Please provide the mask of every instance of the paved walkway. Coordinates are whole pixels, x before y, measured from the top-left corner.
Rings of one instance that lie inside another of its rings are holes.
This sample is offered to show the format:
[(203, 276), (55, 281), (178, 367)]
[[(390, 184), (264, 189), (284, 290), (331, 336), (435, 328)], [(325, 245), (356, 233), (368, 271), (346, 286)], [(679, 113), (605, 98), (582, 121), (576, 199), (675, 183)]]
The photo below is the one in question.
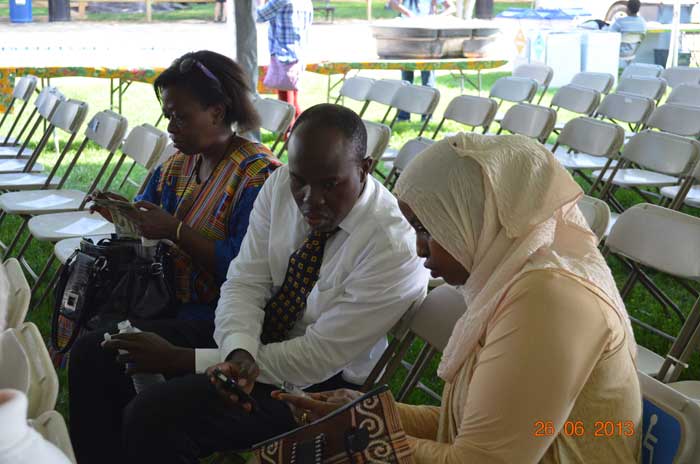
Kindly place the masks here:
[[(130, 23), (78, 22), (56, 23), (0, 24), (0, 66), (61, 66), (124, 67), (166, 67), (177, 57), (189, 51), (209, 49), (235, 57), (235, 29), (232, 23), (193, 22)], [(367, 22), (356, 23), (318, 24), (311, 27), (307, 61), (354, 61), (376, 59), (376, 45)], [(269, 62), (266, 25), (258, 25), (258, 52), (260, 65)]]

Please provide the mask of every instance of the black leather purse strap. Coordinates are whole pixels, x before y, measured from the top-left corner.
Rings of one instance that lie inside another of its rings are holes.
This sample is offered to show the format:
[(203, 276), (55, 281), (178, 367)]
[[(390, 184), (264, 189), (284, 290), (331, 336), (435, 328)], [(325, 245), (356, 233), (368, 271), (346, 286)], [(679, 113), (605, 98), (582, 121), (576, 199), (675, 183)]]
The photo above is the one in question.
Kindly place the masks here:
[[(51, 343), (53, 349), (62, 354), (68, 352), (89, 317), (87, 303), (91, 300), (90, 295), (96, 276), (105, 268), (107, 263), (105, 257), (94, 257), (80, 251), (76, 250), (61, 270), (61, 277), (57, 286), (55, 306), (52, 318)], [(74, 324), (71, 333), (64, 347), (59, 346), (58, 336), (59, 332), (59, 316), (64, 316)]]

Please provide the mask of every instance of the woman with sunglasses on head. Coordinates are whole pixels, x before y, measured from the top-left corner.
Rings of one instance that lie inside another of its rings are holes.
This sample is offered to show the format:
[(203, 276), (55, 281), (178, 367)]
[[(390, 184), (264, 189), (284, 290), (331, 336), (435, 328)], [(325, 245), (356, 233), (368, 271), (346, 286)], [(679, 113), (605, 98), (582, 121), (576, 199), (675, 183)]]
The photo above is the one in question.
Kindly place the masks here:
[[(417, 251), (434, 275), (459, 288), (467, 308), (452, 330), (437, 372), (445, 382), (441, 407), (398, 404), (401, 421), (410, 441), (417, 464), (564, 463), (636, 463), (640, 453), (642, 410), (641, 393), (635, 366), (636, 346), (630, 321), (612, 275), (597, 246), (597, 241), (576, 204), (583, 191), (546, 148), (522, 136), (486, 136), (462, 133), (436, 143), (414, 159), (400, 177), (395, 189), (402, 213), (415, 230)], [(297, 406), (301, 417), (318, 418), (361, 395), (350, 390), (340, 390), (303, 397), (274, 391), (273, 396)]]
[[(154, 88), (168, 123), (168, 130), (177, 152), (157, 168), (142, 194), (137, 197), (135, 205), (139, 211), (133, 217), (143, 237), (156, 240), (167, 239), (175, 244), (171, 251), (177, 305), (174, 319), (131, 322), (144, 333), (118, 335), (101, 345), (104, 333), (89, 333), (79, 338), (72, 349), (69, 367), (71, 434), (79, 462), (106, 462), (105, 455), (119, 456), (121, 411), (134, 395), (130, 377), (124, 373), (124, 363), (128, 362), (128, 372), (163, 373), (168, 379), (196, 371), (194, 348), (213, 347), (214, 314), (221, 284), (225, 279), (230, 262), (237, 255), (247, 228), (253, 204), (264, 182), (280, 164), (267, 147), (238, 135), (258, 127), (258, 116), (252, 104), (245, 74), (235, 62), (225, 56), (209, 51), (199, 51), (181, 56), (154, 81)], [(115, 357), (118, 349), (128, 350), (128, 354)], [(97, 210), (109, 219), (109, 212)], [(114, 194), (108, 194), (111, 198), (124, 199)]]

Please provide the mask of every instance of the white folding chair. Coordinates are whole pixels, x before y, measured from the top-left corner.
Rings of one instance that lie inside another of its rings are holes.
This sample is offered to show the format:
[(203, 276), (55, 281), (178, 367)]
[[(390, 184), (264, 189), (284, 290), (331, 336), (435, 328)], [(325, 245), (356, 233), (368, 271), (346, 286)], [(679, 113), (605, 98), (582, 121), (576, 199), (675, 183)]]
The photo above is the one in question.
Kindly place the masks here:
[[(421, 383), (420, 379), (427, 366), (435, 355), (443, 351), (457, 321), (466, 312), (466, 307), (463, 295), (455, 287), (444, 285), (431, 291), (416, 310), (410, 322), (410, 328), (400, 341), (379, 382), (380, 384), (387, 383), (394, 375), (400, 366), (406, 367), (409, 371), (404, 382), (400, 388), (397, 397), (397, 401), (404, 401), (416, 386), (433, 398), (440, 402), (440, 395), (434, 392)], [(412, 365), (402, 360), (416, 338), (424, 340), (425, 344)]]
[[(638, 204), (623, 212), (612, 227), (605, 243), (607, 249), (623, 262), (629, 271), (629, 275), (620, 292), (627, 305), (632, 323), (672, 343), (671, 347), (665, 359), (647, 349), (640, 349), (638, 356), (638, 369), (667, 382), (675, 381), (687, 364), (690, 356), (697, 347), (700, 321), (700, 299), (696, 300), (691, 310), (685, 315), (679, 304), (655, 284), (646, 269), (650, 269), (682, 281), (700, 281), (700, 247), (690, 246), (700, 235), (700, 218), (691, 216), (652, 204)], [(637, 283), (641, 284), (662, 308), (669, 319), (669, 323), (676, 323), (681, 327), (676, 335), (661, 327), (656, 327), (641, 319), (650, 309), (632, 306), (629, 297)]]
[(343, 84), (335, 101), (337, 105), (341, 100), (347, 98), (363, 103), (363, 106), (359, 114), (361, 118), (369, 104), (369, 98), (370, 92), (375, 80), (369, 78), (356, 76), (344, 79)]
[[(37, 327), (32, 323), (26, 322), (18, 328), (11, 329), (7, 332), (13, 333), (19, 343), (28, 364), (29, 376), (28, 388), (24, 390), (28, 398), (28, 417), (32, 419), (55, 408), (59, 387), (57, 375), (42, 337)], [(23, 360), (15, 361), (22, 365)]]
[(673, 89), (666, 101), (666, 103), (676, 103), (688, 106), (700, 107), (700, 84), (680, 84)]
[(592, 231), (597, 235), (599, 243), (604, 236), (609, 225), (611, 214), (609, 206), (603, 201), (597, 198), (586, 195), (583, 195), (577, 204), (585, 219)]
[(609, 93), (614, 83), (614, 76), (608, 73), (590, 72), (579, 72), (572, 79), (571, 84), (595, 90), (604, 95)]
[[(87, 193), (91, 192), (103, 176), (115, 152), (122, 142), (127, 126), (127, 120), (122, 116), (109, 110), (105, 110), (96, 114), (87, 125), (84, 138), (77, 149), (61, 177), (57, 178), (59, 169), (67, 159), (68, 146), (63, 150), (64, 155), (59, 157), (49, 175), (28, 173), (16, 174), (0, 174), (0, 190), (21, 191), (0, 196), (0, 209), (11, 214), (40, 214), (46, 210), (50, 212), (65, 211), (77, 209), (81, 203), (86, 193), (81, 191), (69, 190), (63, 188), (78, 162), (87, 144), (91, 141), (109, 152)], [(58, 196), (72, 201), (64, 201), (62, 205), (41, 204), (40, 198), (44, 198), (49, 195)], [(74, 103), (66, 100), (58, 111), (65, 109)], [(30, 201), (31, 205), (17, 206), (21, 203)]]
[(596, 116), (601, 118), (608, 119), (613, 122), (618, 123), (627, 123), (631, 132), (637, 132), (645, 123), (649, 118), (655, 108), (654, 100), (650, 98), (628, 94), (613, 93), (605, 96), (596, 111)]
[[(29, 102), (36, 88), (38, 80), (36, 76), (28, 75), (18, 78), (13, 91), (12, 98), (8, 104), (5, 112), (0, 120), (0, 128), (2, 128), (7, 118), (18, 101), (23, 103), (17, 113), (9, 130), (4, 137), (0, 135), (0, 146), (13, 145), (17, 145), (18, 138), (13, 137), (14, 131), (22, 117)], [(25, 124), (25, 128), (32, 118), (34, 113), (32, 113), (32, 117), (27, 120)]]
[(29, 421), (29, 425), (33, 428), (45, 439), (61, 450), (68, 459), (74, 464), (77, 462), (74, 453), (66, 424), (62, 416), (56, 411), (47, 411), (35, 419)]
[[(616, 200), (614, 195), (618, 189), (632, 190), (641, 196), (646, 202), (652, 203), (661, 195), (645, 190), (652, 188), (657, 189), (663, 187), (680, 185), (682, 178), (690, 175), (700, 156), (700, 146), (697, 142), (687, 138), (667, 133), (645, 130), (632, 137), (624, 147), (617, 165), (612, 170), (608, 170), (601, 178), (605, 183), (600, 198), (608, 202), (619, 212), (624, 209), (620, 202)], [(602, 174), (596, 170), (592, 175), (596, 177)]]
[[(85, 119), (88, 109), (87, 103), (77, 100), (69, 99), (71, 100), (60, 100), (49, 120), (49, 124), (43, 140), (44, 146), (48, 140), (47, 134), (52, 134), (56, 128), (67, 134), (69, 138), (60, 154), (53, 170), (55, 172), (57, 167), (71, 149), (73, 142)], [(0, 160), (0, 174), (5, 173), (22, 173), (41, 172), (45, 168), (37, 162), (43, 148), (43, 146), (38, 152), (36, 148), (29, 159), (9, 159), (4, 161)]]
[[(24, 168), (27, 160), (34, 159), (40, 155), (54, 130), (54, 126), (50, 122), (61, 101), (66, 99), (60, 92), (52, 88), (45, 88), (40, 94), (35, 101), (37, 117), (35, 118), (31, 128), (22, 142), (20, 146), (0, 146), (0, 172), (6, 172), (18, 169), (18, 167)], [(34, 149), (30, 154), (25, 151), (27, 147), (42, 122), (45, 122), (46, 127)], [(36, 166), (36, 171), (40, 171), (39, 166)]]
[(0, 373), (0, 389), (16, 389), (26, 394), (30, 391), (31, 377), (30, 361), (19, 338), (16, 328), (0, 331)]
[(660, 78), (650, 77), (627, 77), (620, 80), (616, 89), (616, 93), (629, 94), (636, 95), (652, 99), (657, 105), (665, 94), (667, 86), (666, 81)]
[(630, 63), (624, 70), (621, 76), (621, 79), (632, 77), (651, 77), (656, 78), (660, 77), (664, 69), (663, 66), (653, 64), (637, 63)]
[(692, 173), (680, 185), (660, 188), (660, 194), (669, 201), (668, 208), (673, 209), (680, 210), (683, 204), (696, 208), (700, 208), (700, 184), (700, 163), (698, 163)]
[(692, 67), (678, 66), (676, 67), (668, 68), (663, 71), (661, 75), (667, 82), (669, 87), (673, 89), (682, 84), (690, 84), (695, 85), (700, 84), (700, 68)]
[(404, 86), (399, 87), (392, 101), (391, 106), (397, 111), (389, 126), (393, 129), (393, 125), (397, 120), (399, 113), (403, 111), (409, 113), (416, 113), (424, 116), (424, 120), (421, 128), (417, 136), (421, 136), (428, 124), (439, 102), (440, 97), (440, 93), (438, 89), (426, 86), (409, 84)]
[(497, 134), (501, 134), (503, 130), (516, 134), (522, 135), (536, 140), (541, 143), (545, 143), (552, 132), (555, 126), (557, 114), (554, 109), (543, 106), (521, 103), (509, 108), (500, 124)]
[[(373, 102), (381, 104), (388, 107), (383, 117), (380, 122), (385, 123), (392, 109), (392, 104), (399, 88), (410, 84), (405, 80), (387, 79), (381, 79), (374, 82), (367, 98), (370, 103)], [(365, 107), (362, 115), (367, 108)]]
[(4, 269), (9, 285), (7, 302), (7, 328), (18, 328), (25, 320), (29, 307), (31, 293), (29, 285), (19, 262), (14, 258), (9, 258), (2, 266)]
[(695, 463), (700, 462), (700, 442), (696, 439), (700, 434), (700, 406), (679, 392), (641, 372), (638, 373), (643, 400), (643, 417), (642, 430), (636, 432), (641, 436), (641, 464), (656, 464)]
[(366, 157), (372, 158), (373, 162), (370, 172), (372, 172), (379, 160), (386, 150), (391, 136), (391, 130), (387, 125), (379, 123), (363, 120), (367, 133), (367, 148)]
[(515, 68), (512, 73), (513, 77), (527, 78), (535, 80), (537, 82), (540, 89), (540, 96), (536, 104), (540, 104), (543, 97), (547, 91), (553, 77), (553, 69), (549, 66), (542, 64), (523, 64)]
[(695, 107), (672, 103), (667, 103), (655, 109), (647, 121), (646, 127), (653, 128), (678, 135), (690, 137), (696, 137), (700, 136), (700, 107)]
[(501, 102), (506, 101), (514, 103), (531, 102), (534, 98), (537, 92), (538, 86), (538, 82), (531, 78), (508, 76), (500, 78), (494, 82), (491, 88), (489, 97)]
[[(276, 138), (270, 149), (273, 153), (278, 145), (283, 139), (289, 128), (294, 118), (295, 112), (294, 106), (286, 102), (274, 99), (266, 98), (258, 98), (253, 101), (255, 109), (259, 113), (262, 128), (275, 134)], [(280, 156), (284, 149), (286, 144), (283, 144), (281, 150), (275, 155)]]
[[(532, 101), (536, 95), (539, 86), (537, 81), (533, 79), (520, 77), (506, 76), (495, 81), (491, 88), (489, 97), (497, 101), (500, 108), (503, 102), (520, 103), (526, 102), (528, 103)], [(496, 115), (495, 121), (500, 122), (503, 118), (503, 113)]]
[[(55, 243), (66, 238), (94, 235), (108, 235), (115, 232), (114, 225), (97, 214), (90, 214), (83, 204), (82, 210), (38, 215), (31, 217), (27, 223), (27, 227), (30, 233), (29, 237), (20, 249), (19, 256), (21, 256), (33, 239)], [(168, 142), (168, 135), (148, 123), (133, 128), (122, 146), (122, 154), (107, 182), (107, 187), (111, 183), (116, 172), (125, 158), (130, 158), (142, 166), (153, 166), (155, 160), (159, 159)], [(37, 277), (36, 282), (41, 282), (50, 269), (56, 256), (52, 254)], [(37, 286), (36, 284), (32, 290), (36, 292)], [(51, 281), (55, 281), (55, 277)]]
[[(404, 86), (399, 87), (392, 101), (391, 105), (396, 111), (394, 116), (389, 126), (392, 130), (400, 112), (414, 113), (424, 115), (424, 121), (417, 135), (419, 138), (423, 134), (439, 102), (440, 97), (440, 93), (438, 89), (430, 87), (418, 85), (409, 84)], [(396, 158), (398, 151), (394, 148), (388, 148), (379, 160), (386, 163), (392, 163)], [(377, 170), (374, 171), (379, 177), (384, 178), (384, 174)]]
[[(23, 219), (14, 240), (8, 247), (6, 252), (8, 256), (19, 242), (19, 237), (24, 231), (30, 218), (37, 215), (84, 210), (89, 196), (98, 187), (110, 164), (117, 149), (121, 145), (128, 121), (123, 116), (108, 110), (97, 113), (92, 119), (86, 129), (84, 139), (77, 150), (60, 180), (54, 181), (55, 176), (64, 159), (69, 146), (66, 147), (48, 176), (38, 175), (33, 176), (25, 174), (22, 179), (2, 185), (2, 175), (0, 175), (0, 188), (23, 189), (20, 191), (7, 193), (0, 195), (0, 209), (5, 214), (18, 215)], [(102, 165), (86, 191), (63, 188), (70, 176), (88, 142), (93, 142), (107, 152), (102, 160)], [(109, 188), (126, 155), (122, 154), (109, 179), (104, 185), (105, 191)], [(32, 277), (37, 276), (26, 262), (21, 262)], [(18, 255), (20, 260), (27, 247), (23, 245)], [(72, 101), (62, 102), (62, 106), (69, 105)], [(33, 186), (37, 190), (30, 190)]]
[(609, 167), (614, 167), (617, 163), (616, 159), (624, 142), (624, 130), (619, 125), (586, 117), (578, 117), (567, 122), (561, 132), (556, 142), (551, 149), (555, 156), (562, 166), (585, 179), (591, 186), (589, 193), (595, 192), (601, 181), (600, 177), (593, 180), (583, 171), (601, 169), (604, 173)]
[[(600, 103), (601, 97), (601, 93), (592, 89), (569, 84), (558, 89), (552, 99), (550, 106), (558, 111), (565, 110), (579, 115), (588, 116), (592, 116)], [(562, 120), (555, 125), (555, 131), (559, 132), (565, 125)]]
[(441, 120), (433, 134), (432, 139), (436, 138), (446, 120), (454, 121), (470, 127), (473, 132), (477, 128), (482, 128), (482, 133), (488, 132), (489, 128), (495, 117), (498, 107), (498, 103), (493, 99), (468, 95), (460, 95), (450, 101)]
[(392, 189), (401, 173), (416, 156), (422, 152), (428, 147), (434, 143), (434, 140), (421, 137), (417, 137), (408, 141), (403, 145), (399, 151), (391, 169), (385, 180), (384, 184), (388, 189)]
[[(56, 242), (65, 238), (80, 237), (87, 235), (98, 235), (115, 233), (113, 225), (102, 218), (91, 214), (85, 210), (41, 215), (32, 217), (28, 223), (28, 228), (33, 238), (44, 241)], [(153, 159), (158, 159), (168, 143), (168, 135), (148, 123), (133, 127), (122, 147), (122, 154), (136, 161), (143, 166), (151, 165)]]

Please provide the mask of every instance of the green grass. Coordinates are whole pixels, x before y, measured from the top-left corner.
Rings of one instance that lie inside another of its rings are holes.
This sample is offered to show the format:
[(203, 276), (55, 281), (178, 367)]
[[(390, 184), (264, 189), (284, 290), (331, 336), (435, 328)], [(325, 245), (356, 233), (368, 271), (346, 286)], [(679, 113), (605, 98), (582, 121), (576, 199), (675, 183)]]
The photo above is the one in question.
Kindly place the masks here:
[[(214, 13), (214, 3), (205, 3), (203, 4), (186, 4), (184, 9), (172, 11), (160, 11), (153, 9), (153, 20), (163, 22), (189, 20), (204, 21), (213, 21)], [(335, 7), (335, 20), (367, 20), (366, 2), (349, 0), (331, 0), (331, 4)], [(135, 12), (133, 13), (88, 13), (86, 19), (90, 21), (139, 22), (145, 22), (145, 12)], [(381, 0), (372, 0), (372, 19), (388, 19), (397, 17), (396, 12), (385, 7), (385, 2)], [(494, 6), (494, 15), (510, 7), (524, 7), (529, 6), (529, 2), (496, 2)], [(48, 8), (34, 6), (32, 12), (35, 21), (44, 20), (48, 17)], [(9, 17), (9, 7), (4, 5), (0, 7), (0, 19)], [(320, 23), (325, 22), (325, 13), (318, 11), (316, 15), (316, 21)], [(78, 12), (72, 11), (72, 21), (82, 21), (76, 18)]]
[[(87, 101), (90, 106), (90, 114), (108, 107), (109, 101), (107, 80), (84, 78), (61, 78), (52, 80), (52, 84), (59, 87), (67, 96)], [(159, 115), (159, 109), (150, 85), (134, 83), (124, 97), (124, 113), (132, 126), (145, 122), (155, 123)], [(629, 313), (645, 318), (647, 322), (675, 333), (680, 329), (680, 323), (676, 319), (667, 317), (664, 311), (640, 285), (636, 287), (627, 302)], [(65, 187), (85, 189), (91, 182), (105, 154), (93, 145), (88, 145), (79, 165)], [(326, 77), (308, 73), (304, 77), (304, 89), (300, 95), (302, 108), (325, 101)], [(441, 115), (449, 101), (459, 94), (459, 81), (447, 73), (439, 73), (437, 81), (441, 94), (441, 99), (435, 114)], [(391, 146), (398, 148), (406, 141), (417, 136), (421, 124), (415, 115), (411, 122), (397, 123), (393, 131)], [(694, 300), (680, 285), (668, 278), (661, 276), (654, 277), (668, 294), (679, 301), (687, 313)], [(40, 267), (52, 251), (52, 246), (44, 242), (34, 242), (25, 255), (35, 269)], [(38, 325), (44, 336), (48, 339), (51, 308), (47, 302), (29, 315), (28, 319)], [(636, 330), (637, 341), (662, 355), (668, 350), (668, 343), (644, 332)], [(7, 243), (14, 235), (19, 222), (18, 218), (9, 217), (2, 224), (0, 231), (0, 240)], [(440, 393), (443, 384), (435, 374), (438, 359), (434, 359), (422, 381)], [(60, 371), (61, 389), (57, 409), (67, 417), (67, 384), (64, 371)], [(683, 379), (700, 379), (700, 357), (695, 353), (688, 368), (683, 375)], [(624, 282), (626, 273), (623, 266), (615, 258), (610, 258), (610, 264), (619, 286)], [(418, 389), (409, 396), (409, 402), (419, 404), (436, 404), (433, 400)], [(641, 198), (630, 192), (618, 192), (617, 198), (627, 207), (640, 202)], [(364, 117), (370, 120), (380, 120), (384, 113), (384, 108), (376, 104), (370, 106)], [(482, 95), (486, 94), (494, 81), (506, 73), (484, 73)], [(57, 158), (51, 143), (40, 160), (47, 166), (52, 166)], [(367, 72), (362, 75), (381, 77), (399, 77), (397, 73)], [(443, 132), (454, 132), (464, 129), (453, 123), (445, 123)], [(422, 344), (415, 343), (407, 357), (414, 360)], [(547, 106), (555, 91), (549, 90), (541, 103)], [(429, 125), (426, 133), (429, 137), (435, 129), (438, 121), (433, 120)], [(400, 384), (402, 373), (392, 383), (395, 393)], [(347, 106), (359, 111), (361, 104), (348, 101)], [(137, 168), (134, 179), (142, 179), (145, 173)], [(263, 141), (269, 143), (273, 140), (271, 134), (263, 134)], [(130, 186), (121, 193), (133, 195), (135, 188)], [(65, 134), (58, 137), (61, 147), (66, 142)], [(700, 216), (700, 211), (688, 209), (688, 213)], [(574, 116), (563, 114), (559, 117), (565, 121)], [(468, 94), (476, 94), (474, 90), (466, 89)]]

